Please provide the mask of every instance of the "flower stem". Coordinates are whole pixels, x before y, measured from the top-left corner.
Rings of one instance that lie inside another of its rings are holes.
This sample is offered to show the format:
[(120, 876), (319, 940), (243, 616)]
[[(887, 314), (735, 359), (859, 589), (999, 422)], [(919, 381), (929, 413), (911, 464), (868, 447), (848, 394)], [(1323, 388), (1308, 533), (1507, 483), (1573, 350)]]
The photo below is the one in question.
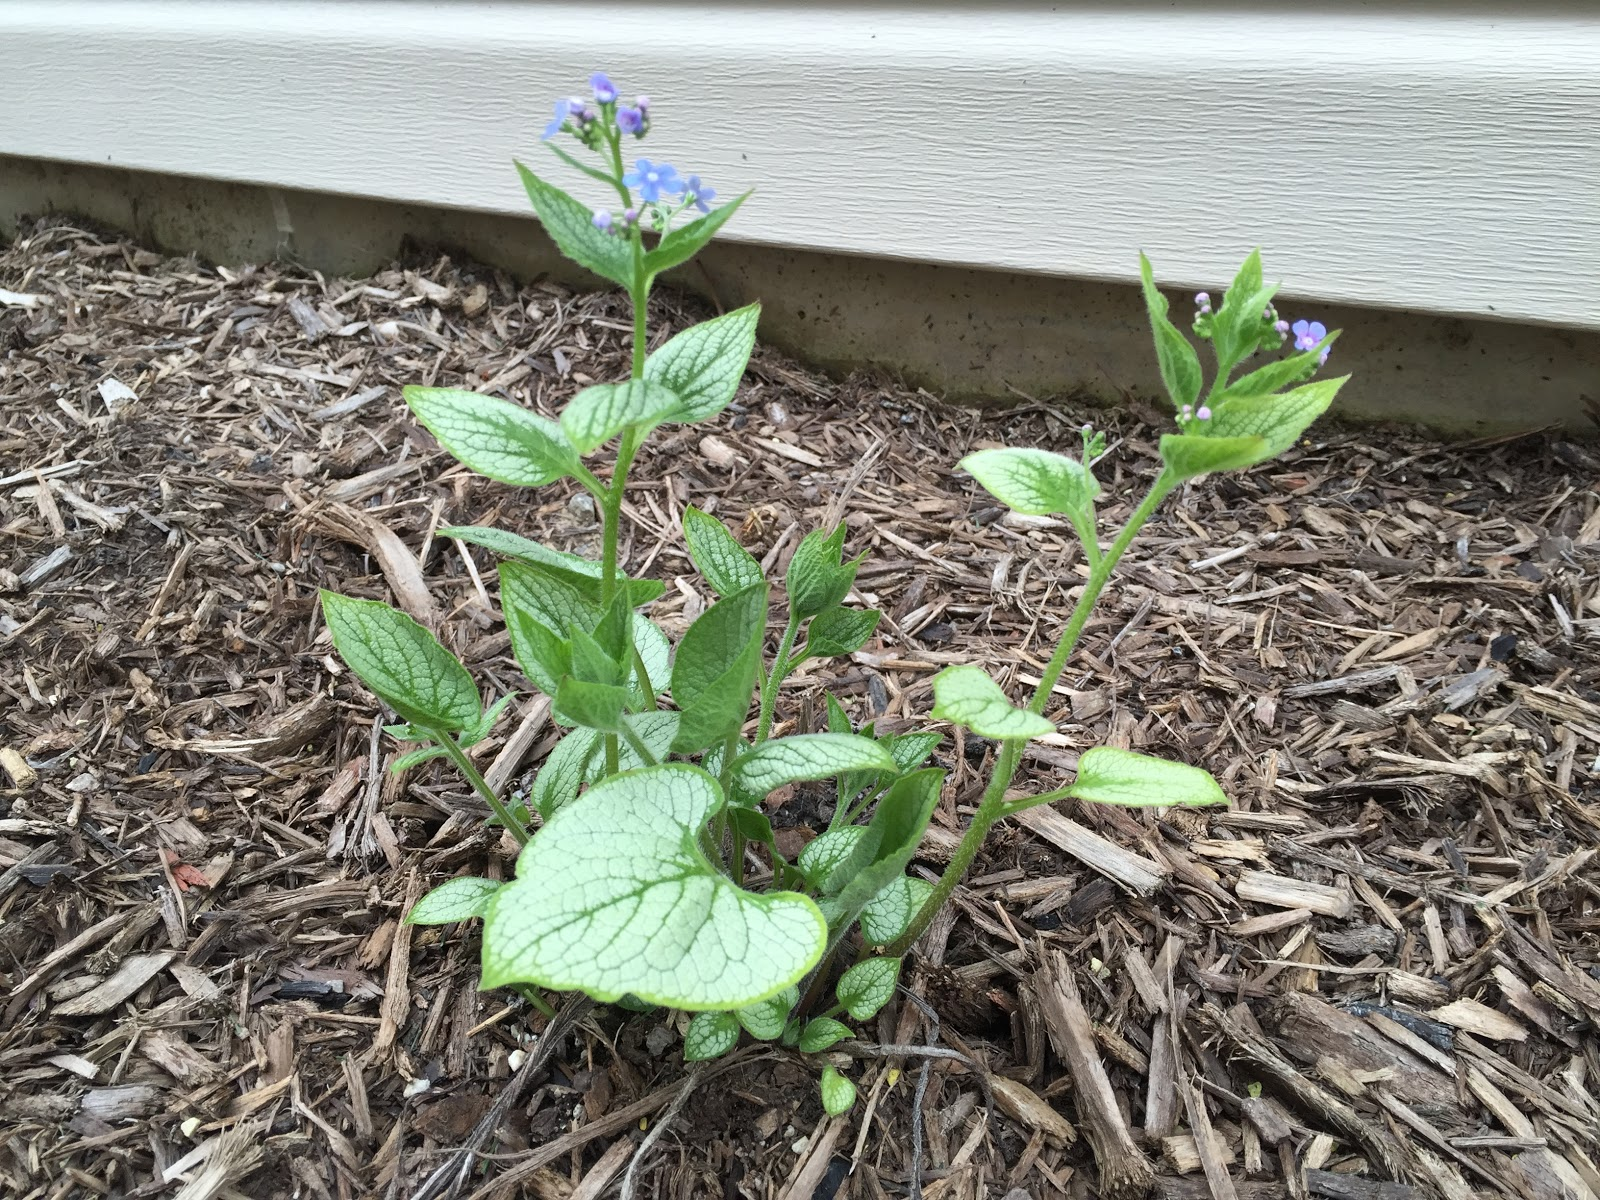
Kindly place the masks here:
[(789, 660), (799, 629), (799, 619), (792, 610), (768, 677), (762, 681), (760, 718), (754, 745), (759, 745), (766, 740), (773, 722), (777, 695), (780, 686), (794, 665)]
[(493, 790), (454, 738), (445, 732), (429, 730), (436, 742), (471, 784), (480, 797), (484, 799), (496, 817), (520, 845), (527, 845), (531, 835)]
[[(886, 952), (899, 956), (917, 941), (941, 906), (948, 900), (975, 858), (990, 828), (1000, 819), (1045, 800), (1037, 796), (1008, 804), (1004, 798), (1021, 761), (1025, 740), (1004, 741), (992, 775), (969, 826), (933, 892), (928, 897), (909, 926)], [(1042, 713), (1088, 620), (1093, 607), (1120, 560), (1143, 525), (1180, 480), (1164, 469), (1109, 549), (1091, 568), (1091, 572), (1029, 706), (1030, 711)]]

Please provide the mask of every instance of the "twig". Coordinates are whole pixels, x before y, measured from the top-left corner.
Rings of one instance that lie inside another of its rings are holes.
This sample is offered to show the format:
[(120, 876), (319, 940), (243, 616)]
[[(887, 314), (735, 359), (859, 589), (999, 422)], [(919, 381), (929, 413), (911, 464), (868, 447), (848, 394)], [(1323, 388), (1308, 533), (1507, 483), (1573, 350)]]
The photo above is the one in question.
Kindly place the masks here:
[(562, 1040), (592, 1007), (592, 1000), (576, 992), (568, 999), (540, 1037), (535, 1050), (506, 1084), (492, 1106), (478, 1122), (463, 1145), (452, 1153), (429, 1176), (412, 1196), (410, 1200), (435, 1200), (456, 1195), (465, 1184), (480, 1150), (521, 1097), (526, 1087), (547, 1064)]
[[(923, 1200), (922, 1183), (922, 1168), (924, 1125), (924, 1106), (933, 1055), (924, 1052), (914, 1094), (912, 1121), (913, 1142), (912, 1147), (912, 1160), (908, 1184), (908, 1200)], [(928, 1039), (923, 1051), (936, 1050), (941, 1027), (937, 1013), (922, 999), (901, 985), (898, 990), (920, 1010), (928, 1027)]]
[(654, 1124), (636, 1150), (625, 1174), (621, 1187), (620, 1200), (632, 1200), (640, 1167), (679, 1113), (704, 1076), (703, 1065), (698, 1065), (686, 1076), (666, 1111)]

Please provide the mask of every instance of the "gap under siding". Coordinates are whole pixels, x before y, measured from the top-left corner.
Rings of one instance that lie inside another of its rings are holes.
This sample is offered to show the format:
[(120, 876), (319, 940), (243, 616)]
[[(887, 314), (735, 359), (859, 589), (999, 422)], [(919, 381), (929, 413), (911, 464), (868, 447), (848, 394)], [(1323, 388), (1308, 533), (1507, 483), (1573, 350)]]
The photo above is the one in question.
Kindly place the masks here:
[[(1131, 394), (1152, 397), (1161, 393), (1142, 298), (1133, 286), (718, 241), (671, 281), (726, 308), (762, 301), (761, 338), (805, 362), (834, 373), (869, 366), (951, 400), (1006, 404), (1028, 397), (1089, 396), (1114, 405)], [(453, 250), (524, 279), (545, 276), (584, 286), (597, 282), (557, 254), (535, 219), (56, 162), (0, 156), (0, 233), (12, 235), (21, 216), (68, 212), (126, 232), (159, 249), (227, 264), (290, 259), (331, 274), (366, 276), (394, 260), (408, 241)], [(1280, 306), (1286, 316), (1310, 315), (1343, 330), (1335, 366), (1354, 373), (1335, 410), (1347, 420), (1408, 422), (1452, 435), (1473, 436), (1557, 426), (1587, 437), (1600, 431), (1584, 397), (1600, 401), (1600, 332), (1297, 302), (1291, 293)], [(1177, 314), (1188, 312), (1188, 296), (1168, 287)]]

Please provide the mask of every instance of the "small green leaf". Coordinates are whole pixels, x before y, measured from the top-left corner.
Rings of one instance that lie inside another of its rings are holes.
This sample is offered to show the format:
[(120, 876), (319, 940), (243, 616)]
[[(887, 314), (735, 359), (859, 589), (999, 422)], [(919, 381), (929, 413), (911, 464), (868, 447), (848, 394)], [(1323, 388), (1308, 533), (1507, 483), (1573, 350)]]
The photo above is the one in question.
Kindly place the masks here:
[(1075, 780), (1067, 794), (1086, 801), (1127, 806), (1181, 805), (1186, 806), (1225, 805), (1229, 802), (1214, 778), (1203, 769), (1112, 747), (1096, 747), (1082, 754)]
[(838, 1000), (853, 1019), (863, 1021), (870, 1019), (892, 998), (897, 981), (901, 963), (900, 958), (876, 957), (860, 962), (848, 969), (840, 978), (836, 990)]
[(540, 178), (518, 161), (517, 167), (532, 205), (545, 229), (562, 253), (588, 270), (625, 288), (632, 288), (634, 281), (633, 249), (628, 240), (599, 230), (593, 224), (593, 211), (586, 205)]
[(900, 771), (908, 772), (920, 766), (933, 752), (944, 738), (941, 734), (929, 732), (885, 736), (881, 740), (887, 746)]
[(557, 635), (522, 609), (505, 604), (504, 615), (514, 657), (526, 677), (545, 695), (554, 697), (561, 681), (571, 670), (571, 650), (569, 641)]
[(795, 864), (809, 884), (826, 896), (844, 885), (839, 869), (849, 861), (867, 834), (867, 828), (860, 826), (849, 826), (821, 834), (803, 847)]
[(397, 775), (429, 761), (446, 756), (446, 751), (440, 746), (429, 746), (403, 754), (391, 763), (389, 768), (390, 772)]
[(1226, 292), (1212, 322), (1212, 344), (1218, 363), (1218, 377), (1225, 383), (1234, 366), (1257, 347), (1264, 327), (1264, 314), (1276, 290), (1276, 286), (1264, 285), (1259, 249), (1248, 255)]
[(556, 990), (580, 990), (605, 1003), (630, 993), (650, 1003), (694, 1011), (735, 1009), (754, 1004), (798, 982), (819, 961), (828, 937), (825, 920), (811, 899), (790, 892), (750, 893), (738, 887), (706, 858), (699, 845), (700, 831), (725, 803), (717, 781), (695, 766), (672, 762), (610, 777), (555, 814), (520, 853), (516, 879), (497, 893), (486, 919), (481, 987), (490, 988), (521, 981)]
[(1206, 434), (1164, 434), (1160, 440), (1160, 452), (1164, 465), (1179, 479), (1188, 479), (1215, 471), (1241, 469), (1263, 461), (1269, 457), (1265, 440), (1257, 436), (1223, 437)]
[(703, 577), (720, 596), (728, 596), (764, 582), (760, 564), (733, 536), (718, 519), (692, 506), (687, 506), (683, 518), (683, 532), (691, 558)]
[(1041, 715), (1012, 705), (998, 685), (982, 670), (973, 666), (961, 665), (947, 668), (934, 677), (933, 684), (935, 701), (932, 716), (964, 727), (981, 736), (1000, 740), (1037, 738), (1056, 731), (1054, 725)]
[(800, 1035), (798, 1044), (801, 1051), (810, 1054), (821, 1053), (841, 1041), (853, 1036), (849, 1027), (832, 1018), (818, 1017), (807, 1022)]
[(1081, 462), (1068, 456), (1032, 448), (1001, 448), (976, 452), (965, 457), (959, 465), (990, 493), (1015, 512), (1032, 515), (1072, 514), (1080, 517), (1092, 514), (1094, 501), (1100, 490), (1097, 480)]
[[(677, 712), (657, 710), (628, 715), (625, 719), (634, 733), (650, 752), (656, 762), (666, 761), (681, 718)], [(625, 740), (619, 747), (619, 771), (631, 770), (650, 765), (641, 758), (631, 744)], [(591, 763), (591, 772), (585, 781), (595, 782), (604, 776), (603, 757), (597, 756)]]
[(1154, 284), (1152, 267), (1147, 257), (1140, 253), (1141, 282), (1153, 331), (1160, 373), (1175, 409), (1194, 404), (1202, 384), (1202, 374), (1198, 356), (1193, 346), (1168, 318), (1168, 301)]
[(480, 719), (481, 706), (477, 688), (466, 669), (430, 632), (406, 614), (383, 603), (346, 597), (324, 590), (320, 594), (324, 618), (339, 655), (369, 689), (408, 722), (428, 730), (457, 731), (471, 727)]
[(860, 914), (860, 924), (863, 940), (869, 945), (888, 945), (904, 933), (933, 890), (934, 886), (921, 879), (901, 875), (870, 900)]
[[(438, 531), (440, 535), (482, 546), (500, 557), (511, 559), (555, 577), (597, 606), (601, 593), (602, 573), (600, 565), (578, 556), (554, 550), (514, 533), (489, 527), (445, 527)], [(637, 608), (659, 598), (666, 588), (660, 580), (625, 580), (629, 606)]]
[(1308, 378), (1316, 368), (1324, 348), (1330, 347), (1341, 331), (1333, 331), (1327, 335), (1317, 348), (1271, 361), (1233, 382), (1211, 402), (1212, 411), (1217, 411), (1233, 399), (1250, 396), (1263, 396), (1275, 394), (1282, 388)]
[(841, 562), (846, 529), (842, 523), (830, 533), (814, 531), (803, 538), (789, 562), (785, 582), (792, 614), (802, 619), (813, 617), (843, 601), (853, 585), (857, 569), (857, 562)]
[(842, 733), (853, 733), (853, 727), (848, 714), (842, 705), (832, 694), (828, 692), (825, 696), (829, 732)]
[(770, 819), (758, 809), (735, 804), (731, 804), (727, 810), (735, 829), (750, 842), (761, 844), (771, 844), (774, 839)]
[(576, 798), (586, 778), (592, 760), (598, 757), (603, 738), (598, 730), (579, 727), (562, 737), (535, 776), (529, 801), (545, 823), (560, 809)]
[(549, 573), (539, 567), (518, 561), (501, 562), (498, 571), (502, 609), (509, 611), (515, 609), (524, 612), (565, 641), (572, 627), (591, 633), (600, 622), (601, 611), (597, 600), (592, 600), (561, 576)]
[(574, 725), (616, 734), (621, 730), (627, 699), (627, 690), (620, 686), (585, 681), (569, 676), (561, 681), (554, 697), (554, 712), (558, 720), (567, 725)]
[(480, 742), (490, 734), (504, 712), (515, 697), (516, 693), (507, 693), (482, 713), (478, 721), (472, 727), (463, 730), (458, 743), (464, 748), (469, 748)]
[(684, 1061), (689, 1062), (713, 1059), (721, 1056), (734, 1048), (739, 1040), (740, 1026), (733, 1014), (726, 1012), (707, 1011), (697, 1013), (692, 1017), (684, 1035)]
[(502, 882), (476, 877), (456, 877), (428, 891), (412, 908), (405, 918), (405, 924), (428, 926), (448, 924), (484, 916), (493, 895), (503, 886)]
[(857, 1089), (853, 1082), (841, 1074), (831, 1064), (824, 1067), (819, 1082), (821, 1099), (825, 1112), (832, 1117), (838, 1117), (848, 1112), (854, 1104), (857, 1097)]
[(692, 753), (722, 739), (741, 727), (750, 707), (753, 687), (760, 667), (767, 612), (767, 589), (763, 582), (717, 601), (691, 625), (680, 643), (671, 673), (671, 693), (682, 714), (675, 753)]
[(573, 629), (570, 633), (569, 642), (572, 660), (571, 675), (581, 682), (611, 685), (620, 688), (624, 668), (601, 645), (597, 638), (579, 629)]
[(561, 414), (561, 428), (578, 454), (588, 454), (630, 426), (652, 428), (680, 403), (678, 395), (666, 386), (643, 379), (635, 379), (619, 383), (594, 385), (586, 388), (573, 397)]
[(558, 424), (505, 400), (461, 390), (407, 386), (402, 393), (414, 414), (447, 451), (472, 470), (493, 480), (517, 486), (540, 486), (574, 473), (579, 458)]
[(814, 617), (807, 629), (806, 654), (812, 657), (842, 657), (855, 653), (872, 637), (883, 614), (875, 610), (856, 610), (836, 606), (825, 609)]
[(718, 414), (733, 400), (754, 345), (761, 305), (752, 304), (681, 331), (647, 358), (643, 378), (665, 385), (680, 397), (680, 406), (665, 418), (666, 422), (697, 423)]
[(895, 762), (885, 747), (871, 739), (849, 734), (820, 733), (793, 736), (767, 741), (737, 760), (733, 766), (733, 779), (752, 794), (763, 796), (788, 783), (831, 778), (848, 771), (863, 770), (896, 772)]
[(645, 254), (644, 264), (647, 274), (652, 277), (687, 261), (706, 244), (749, 196), (748, 192), (729, 203), (664, 235), (656, 247)]
[(776, 1040), (781, 1034), (788, 1022), (790, 1012), (799, 1000), (798, 988), (790, 987), (775, 995), (757, 1003), (740, 1009), (733, 1014), (740, 1025), (756, 1039), (766, 1041)]
[(837, 891), (826, 899), (824, 910), (835, 938), (843, 933), (870, 901), (901, 875), (917, 850), (941, 794), (945, 771), (928, 768), (904, 775), (894, 781), (878, 800), (865, 834), (846, 860), (831, 873), (828, 882), (838, 884)]

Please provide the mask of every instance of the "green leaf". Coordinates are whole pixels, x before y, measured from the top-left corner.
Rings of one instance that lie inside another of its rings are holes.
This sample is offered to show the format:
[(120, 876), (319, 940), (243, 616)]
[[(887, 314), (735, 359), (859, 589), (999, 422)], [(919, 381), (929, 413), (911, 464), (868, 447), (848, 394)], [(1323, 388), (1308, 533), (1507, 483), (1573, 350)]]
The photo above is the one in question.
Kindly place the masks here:
[(829, 1064), (823, 1068), (819, 1083), (821, 1100), (825, 1111), (830, 1117), (838, 1117), (848, 1112), (854, 1104), (857, 1097), (857, 1090), (853, 1082), (838, 1072), (836, 1068)]
[(1259, 250), (1253, 250), (1242, 265), (1233, 282), (1228, 288), (1212, 322), (1212, 344), (1218, 363), (1218, 377), (1225, 383), (1234, 366), (1258, 346), (1264, 327), (1264, 312), (1276, 291), (1276, 286), (1264, 284)]
[(867, 829), (862, 826), (849, 826), (821, 834), (803, 847), (795, 863), (809, 884), (825, 896), (835, 892), (846, 882), (840, 870), (852, 857), (867, 835)]
[[(625, 718), (635, 734), (659, 763), (668, 757), (681, 715), (671, 711), (659, 710), (632, 714)], [(624, 741), (619, 747), (619, 772), (651, 765), (643, 761), (630, 743)], [(603, 757), (598, 756), (591, 763), (591, 773), (585, 782), (594, 782), (604, 776)]]
[(830, 693), (825, 693), (825, 699), (828, 728), (830, 732), (841, 733), (849, 733), (854, 731), (849, 715), (837, 699)]
[(516, 693), (507, 693), (482, 713), (478, 721), (472, 727), (463, 730), (458, 743), (464, 748), (469, 748), (480, 742), (490, 734), (504, 712), (515, 697)]
[(440, 746), (429, 746), (403, 754), (391, 763), (389, 768), (390, 772), (397, 775), (429, 761), (439, 758), (446, 757), (446, 751)]
[[(633, 642), (635, 650), (648, 678), (649, 692), (653, 698), (665, 690), (670, 679), (671, 645), (665, 633), (653, 622), (641, 614), (634, 614)], [(634, 674), (630, 677), (631, 697), (636, 706), (643, 706), (645, 684), (638, 677), (638, 663), (634, 663)]]
[(597, 638), (579, 629), (571, 629), (569, 639), (572, 661), (571, 673), (574, 678), (585, 683), (606, 684), (620, 688), (623, 672), (621, 664), (606, 651)]
[(888, 945), (904, 933), (933, 890), (933, 885), (921, 879), (901, 875), (870, 900), (862, 910), (860, 917), (860, 926), (864, 942), (869, 945)]
[(530, 802), (545, 823), (560, 809), (576, 798), (586, 778), (592, 760), (598, 757), (603, 738), (600, 731), (579, 727), (562, 737), (535, 776), (530, 794)]
[(644, 264), (647, 274), (652, 277), (687, 261), (706, 244), (749, 196), (748, 192), (729, 203), (664, 235), (655, 248), (645, 253)]
[(516, 486), (541, 486), (575, 472), (579, 458), (558, 424), (505, 400), (462, 390), (406, 386), (402, 393), (413, 413), (447, 451), (472, 470), (491, 479)]
[(601, 616), (599, 604), (560, 576), (548, 573), (541, 568), (518, 561), (505, 561), (499, 565), (500, 598), (503, 611), (517, 610), (523, 612), (565, 640), (573, 627), (591, 633), (599, 623)]
[(770, 844), (775, 840), (769, 818), (762, 812), (757, 809), (731, 803), (728, 810), (734, 828), (749, 841), (760, 844)]
[(1268, 457), (1265, 440), (1259, 437), (1222, 437), (1205, 434), (1164, 434), (1160, 440), (1160, 452), (1164, 465), (1180, 479), (1187, 479), (1215, 471), (1239, 469), (1259, 463)]
[(456, 877), (434, 888), (418, 900), (404, 919), (405, 924), (427, 926), (448, 924), (484, 916), (493, 895), (503, 886), (502, 882), (476, 877)]
[(1186, 806), (1227, 805), (1228, 800), (1215, 779), (1203, 769), (1111, 747), (1096, 747), (1081, 756), (1075, 781), (1067, 790), (1068, 795), (1091, 802), (1131, 806), (1181, 805)]
[(767, 612), (767, 589), (764, 582), (725, 597), (710, 607), (691, 626), (680, 643), (672, 670), (670, 691), (683, 716), (673, 751), (690, 754), (722, 739), (741, 727), (750, 707), (753, 687), (760, 667)]
[(619, 383), (595, 385), (585, 388), (570, 400), (561, 415), (561, 428), (578, 454), (588, 454), (630, 426), (652, 428), (680, 403), (678, 395), (663, 385), (643, 379), (634, 379)]
[(843, 601), (853, 585), (858, 562), (842, 563), (842, 552), (846, 531), (842, 524), (829, 533), (814, 531), (803, 538), (791, 559), (786, 574), (785, 583), (792, 613), (801, 619), (813, 617)]
[(919, 767), (937, 747), (943, 739), (942, 734), (927, 732), (895, 735), (888, 735), (880, 740), (887, 746), (900, 771), (907, 772)]
[(813, 657), (841, 657), (855, 653), (872, 637), (883, 614), (875, 610), (855, 610), (836, 606), (825, 609), (813, 618), (807, 630), (806, 655)]
[(899, 958), (878, 957), (863, 960), (844, 972), (836, 987), (837, 998), (852, 1018), (863, 1022), (873, 1017), (893, 996), (899, 973), (901, 962)]
[(980, 451), (966, 456), (959, 465), (990, 493), (1015, 512), (1032, 515), (1071, 514), (1086, 517), (1092, 514), (1094, 500), (1100, 490), (1097, 480), (1081, 462), (1068, 456), (1032, 448), (1002, 448)]
[(643, 378), (670, 387), (680, 398), (680, 406), (664, 419), (669, 422), (696, 423), (717, 415), (733, 400), (754, 345), (761, 305), (752, 304), (681, 331), (647, 358)]
[(554, 697), (554, 711), (558, 720), (567, 725), (575, 725), (610, 733), (620, 732), (627, 700), (627, 690), (620, 686), (585, 681), (569, 676), (561, 680)]
[(518, 161), (517, 168), (535, 212), (560, 251), (569, 258), (598, 275), (631, 290), (634, 283), (633, 249), (628, 240), (599, 230), (593, 226), (593, 211), (585, 204), (541, 179)]
[(830, 876), (829, 883), (838, 883), (838, 891), (826, 900), (825, 914), (835, 937), (841, 936), (869, 902), (903, 872), (917, 850), (938, 801), (946, 772), (927, 768), (899, 777), (880, 797), (866, 833), (845, 861)]
[[(578, 556), (554, 550), (514, 533), (492, 527), (445, 527), (438, 531), (440, 535), (482, 546), (500, 557), (515, 560), (557, 578), (590, 602), (598, 604), (602, 586), (602, 570), (599, 564)], [(659, 598), (665, 590), (665, 584), (658, 580), (626, 580), (629, 607), (639, 607)]]
[(718, 519), (692, 506), (687, 506), (683, 518), (683, 532), (690, 556), (702, 576), (719, 595), (728, 596), (764, 582), (760, 564), (734, 537)]
[(740, 1009), (733, 1014), (740, 1025), (756, 1039), (766, 1041), (775, 1040), (781, 1035), (788, 1022), (789, 1014), (799, 1000), (798, 988), (790, 987), (775, 995), (757, 1003)]
[(557, 990), (580, 990), (605, 1003), (630, 993), (650, 1003), (689, 1010), (734, 1009), (752, 1005), (798, 982), (819, 960), (827, 940), (827, 925), (812, 900), (792, 892), (748, 893), (734, 884), (700, 851), (699, 833), (725, 802), (717, 781), (695, 766), (671, 763), (610, 777), (555, 814), (520, 853), (516, 879), (497, 894), (488, 913), (483, 941), (482, 986), (487, 989), (519, 981)]
[(740, 1025), (731, 1013), (706, 1011), (697, 1013), (692, 1017), (684, 1035), (684, 1060), (688, 1062), (708, 1060), (719, 1057), (736, 1047), (740, 1034)]
[(338, 653), (364, 684), (405, 720), (426, 730), (458, 731), (473, 726), (480, 718), (481, 706), (477, 688), (465, 667), (426, 629), (409, 616), (381, 602), (361, 600), (322, 590), (320, 594), (323, 615)]
[(1192, 405), (1198, 397), (1202, 382), (1202, 374), (1198, 356), (1193, 346), (1168, 318), (1168, 301), (1154, 284), (1152, 267), (1147, 257), (1140, 253), (1141, 282), (1153, 331), (1160, 373), (1175, 409), (1180, 409), (1186, 404)]
[(767, 741), (734, 762), (732, 771), (733, 779), (752, 794), (763, 796), (788, 783), (831, 778), (848, 771), (863, 770), (896, 772), (896, 764), (886, 748), (874, 740), (850, 734), (819, 733), (793, 736)]
[(1242, 376), (1221, 392), (1211, 404), (1214, 413), (1235, 398), (1250, 396), (1265, 396), (1275, 394), (1283, 387), (1300, 382), (1310, 376), (1318, 364), (1323, 348), (1331, 346), (1341, 332), (1336, 330), (1328, 334), (1318, 348), (1271, 361), (1254, 371)]
[(553, 698), (561, 681), (571, 670), (571, 650), (569, 641), (557, 635), (545, 625), (520, 608), (504, 604), (504, 616), (515, 659), (525, 675), (539, 691)]
[(998, 685), (982, 670), (973, 666), (961, 665), (945, 668), (933, 680), (935, 703), (932, 716), (964, 727), (981, 736), (1001, 740), (1037, 738), (1056, 731), (1054, 725), (1041, 715), (1012, 705)]
[(810, 1054), (821, 1053), (841, 1041), (851, 1037), (853, 1033), (848, 1026), (832, 1018), (818, 1017), (807, 1022), (799, 1037), (799, 1047), (802, 1052)]

